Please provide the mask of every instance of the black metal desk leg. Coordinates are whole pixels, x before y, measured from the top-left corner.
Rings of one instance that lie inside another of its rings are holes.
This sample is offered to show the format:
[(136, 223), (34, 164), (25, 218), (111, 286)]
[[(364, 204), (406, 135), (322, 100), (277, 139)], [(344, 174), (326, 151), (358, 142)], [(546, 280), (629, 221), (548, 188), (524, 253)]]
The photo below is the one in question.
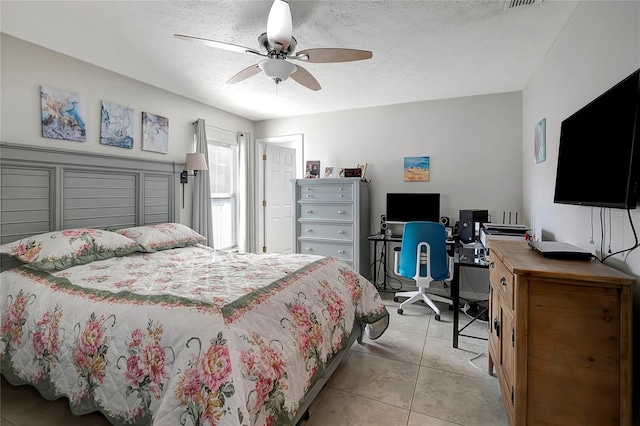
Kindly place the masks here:
[(459, 279), (460, 265), (456, 262), (454, 265), (454, 274), (453, 278), (451, 282), (451, 291), (453, 302), (453, 348), (458, 348), (459, 322)]
[(377, 256), (378, 242), (374, 240), (373, 243), (374, 250), (373, 261), (373, 283), (376, 289), (378, 285), (377, 280)]

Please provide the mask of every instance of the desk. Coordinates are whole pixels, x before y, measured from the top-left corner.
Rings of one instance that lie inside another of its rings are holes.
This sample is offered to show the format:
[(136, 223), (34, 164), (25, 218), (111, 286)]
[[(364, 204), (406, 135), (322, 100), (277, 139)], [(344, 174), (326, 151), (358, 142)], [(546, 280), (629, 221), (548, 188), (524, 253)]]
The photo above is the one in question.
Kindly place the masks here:
[[(488, 269), (490, 263), (484, 260), (484, 256), (476, 251), (474, 248), (465, 247), (452, 241), (447, 240), (447, 248), (449, 253), (454, 255), (454, 273), (451, 282), (451, 296), (453, 303), (453, 347), (458, 349), (458, 340), (460, 336), (486, 340), (485, 338), (460, 333), (479, 317), (487, 311), (488, 307), (484, 309), (466, 325), (461, 329), (459, 329), (460, 299), (459, 295), (460, 287), (460, 269), (464, 267)], [(386, 290), (388, 282), (388, 272), (386, 260), (387, 252), (386, 248), (388, 242), (394, 242), (398, 243), (402, 241), (401, 237), (379, 234), (374, 234), (367, 238), (374, 243), (373, 274), (373, 282), (376, 287), (380, 288), (377, 282), (377, 259), (378, 243), (382, 244), (382, 257), (379, 262), (382, 262), (384, 278), (383, 279), (382, 288)]]
[(459, 336), (474, 338), (484, 340), (489, 339), (460, 333), (473, 322), (487, 311), (488, 307), (480, 312), (466, 325), (461, 329), (459, 329), (459, 320), (460, 308), (459, 304), (460, 276), (460, 270), (462, 267), (481, 268), (488, 269), (490, 263), (484, 260), (484, 256), (479, 253), (473, 248), (467, 248), (457, 244), (454, 251), (454, 274), (451, 283), (451, 295), (453, 302), (453, 347), (458, 349), (458, 340)]
[(393, 242), (400, 243), (403, 238), (382, 234), (375, 234), (368, 237), (369, 241), (373, 242), (374, 255), (373, 256), (373, 283), (378, 289), (377, 274), (378, 269), (377, 266), (378, 261), (377, 257), (378, 249), (378, 244), (382, 244), (382, 252), (380, 261), (383, 266), (383, 281), (382, 286), (385, 291), (388, 283), (387, 256), (387, 242)]

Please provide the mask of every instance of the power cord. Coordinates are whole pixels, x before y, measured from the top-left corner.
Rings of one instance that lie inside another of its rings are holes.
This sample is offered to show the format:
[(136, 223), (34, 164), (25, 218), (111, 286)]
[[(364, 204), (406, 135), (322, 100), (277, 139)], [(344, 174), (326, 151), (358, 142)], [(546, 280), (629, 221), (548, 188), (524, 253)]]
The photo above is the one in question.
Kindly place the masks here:
[[(596, 259), (602, 263), (609, 258), (618, 254), (627, 253), (627, 256), (634, 250), (640, 246), (638, 238), (633, 222), (630, 209), (626, 209), (628, 214), (628, 219), (635, 239), (635, 243), (632, 247), (614, 252), (607, 255), (600, 259), (596, 256)], [(600, 253), (603, 253), (602, 249)]]
[(475, 355), (469, 359), (469, 363), (476, 368), (483, 371), (485, 370), (484, 368), (480, 367), (472, 361), (480, 357), (486, 353), (487, 353), (487, 350), (483, 350)]

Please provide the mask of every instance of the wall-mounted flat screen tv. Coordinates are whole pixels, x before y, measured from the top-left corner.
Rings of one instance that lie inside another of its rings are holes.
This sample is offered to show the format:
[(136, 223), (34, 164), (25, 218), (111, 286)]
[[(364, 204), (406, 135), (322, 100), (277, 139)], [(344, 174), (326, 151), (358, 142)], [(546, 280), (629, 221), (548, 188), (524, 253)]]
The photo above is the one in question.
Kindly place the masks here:
[(396, 222), (401, 223), (413, 221), (425, 221), (440, 222), (440, 193), (387, 193), (386, 206), (386, 222)]
[(562, 122), (559, 149), (554, 199), (556, 203), (615, 208), (635, 208), (638, 196), (638, 181), (640, 177), (640, 69), (639, 69)]

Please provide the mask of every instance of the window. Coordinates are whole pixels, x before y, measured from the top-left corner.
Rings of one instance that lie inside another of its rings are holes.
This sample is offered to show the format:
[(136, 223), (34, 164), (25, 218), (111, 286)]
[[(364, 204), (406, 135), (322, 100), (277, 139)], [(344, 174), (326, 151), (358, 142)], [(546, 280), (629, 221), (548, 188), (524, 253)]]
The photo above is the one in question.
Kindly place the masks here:
[(236, 249), (238, 244), (237, 237), (238, 211), (237, 207), (238, 167), (239, 163), (238, 156), (238, 147), (234, 144), (220, 142), (208, 139), (209, 166), (210, 184), (212, 208), (212, 216), (214, 247), (218, 249)]

